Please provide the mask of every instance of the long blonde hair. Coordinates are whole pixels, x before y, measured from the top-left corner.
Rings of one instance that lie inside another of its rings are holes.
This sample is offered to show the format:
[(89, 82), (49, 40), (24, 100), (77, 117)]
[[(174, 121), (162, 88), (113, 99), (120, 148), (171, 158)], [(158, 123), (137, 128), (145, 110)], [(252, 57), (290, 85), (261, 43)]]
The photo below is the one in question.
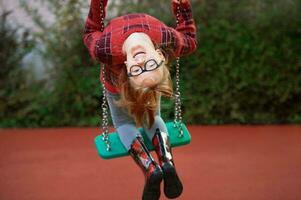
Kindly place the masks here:
[(162, 81), (155, 86), (151, 88), (134, 88), (131, 84), (129, 79), (127, 75), (127, 71), (125, 66), (123, 67), (118, 79), (118, 85), (120, 92), (121, 97), (117, 104), (119, 106), (125, 107), (128, 111), (134, 118), (137, 126), (142, 126), (144, 119), (148, 128), (151, 128), (154, 122), (155, 114), (159, 105), (160, 100), (159, 99), (161, 95), (168, 97), (171, 97), (173, 93), (172, 82), (170, 75), (169, 68), (168, 64), (164, 64), (160, 67), (163, 67), (163, 76)]

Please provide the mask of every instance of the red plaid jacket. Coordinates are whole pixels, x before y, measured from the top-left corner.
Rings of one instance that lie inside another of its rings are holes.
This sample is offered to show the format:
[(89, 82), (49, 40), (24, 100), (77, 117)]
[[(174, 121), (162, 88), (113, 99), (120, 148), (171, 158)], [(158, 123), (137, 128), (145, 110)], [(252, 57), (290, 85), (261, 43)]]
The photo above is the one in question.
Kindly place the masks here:
[[(134, 32), (143, 32), (150, 36), (151, 40), (163, 49), (166, 48), (171, 49), (172, 54), (171, 57), (177, 57), (192, 53), (196, 48), (197, 43), (196, 38), (196, 27), (192, 15), (191, 6), (189, 2), (181, 4), (180, 9), (179, 23), (175, 29), (167, 26), (156, 18), (143, 13), (130, 14), (114, 18), (107, 24), (102, 33), (100, 30), (101, 26), (100, 7), (100, 0), (91, 0), (90, 10), (86, 22), (83, 39), (85, 44), (88, 49), (90, 54), (93, 58), (98, 60), (106, 65), (106, 69), (105, 86), (107, 90), (114, 93), (118, 92), (118, 88), (116, 86), (118, 75), (120, 72), (121, 67), (124, 67), (124, 61), (126, 60), (126, 56), (122, 52), (122, 46), (127, 37)], [(177, 10), (177, 4), (172, 3), (172, 10), (174, 15), (176, 16)], [(105, 17), (105, 8), (108, 0), (103, 0), (103, 17)]]

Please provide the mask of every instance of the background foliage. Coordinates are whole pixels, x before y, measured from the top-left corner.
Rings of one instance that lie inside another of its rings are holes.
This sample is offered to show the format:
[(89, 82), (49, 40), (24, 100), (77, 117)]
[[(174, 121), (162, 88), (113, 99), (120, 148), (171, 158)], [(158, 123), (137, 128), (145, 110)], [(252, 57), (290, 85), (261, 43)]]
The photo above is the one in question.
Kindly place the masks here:
[[(209, 0), (192, 0), (194, 16), (197, 25), (199, 46), (195, 54), (181, 58), (182, 75), (181, 86), (183, 97), (185, 120), (191, 124), (215, 124), (234, 123), (251, 124), (282, 123), (301, 123), (301, 2), (297, 0), (285, 1), (250, 0), (246, 1), (229, 0), (225, 1)], [(23, 2), (23, 8), (30, 14), (35, 25), (39, 27), (38, 31), (26, 33), (20, 41), (15, 29), (7, 25), (6, 21), (1, 19), (1, 60), (0, 127), (74, 126), (95, 126), (99, 124), (101, 89), (99, 82), (99, 65), (90, 59), (87, 51), (82, 42), (82, 33), (85, 17), (81, 15), (81, 10), (87, 10), (87, 2), (83, 0), (53, 1), (46, 0), (40, 0), (40, 3), (47, 6), (55, 18), (55, 24), (48, 24), (43, 21), (38, 9), (32, 7)], [(110, 1), (107, 20), (115, 16), (131, 12), (146, 12), (164, 21), (167, 25), (174, 26), (176, 21), (170, 12), (170, 5), (166, 1), (124, 0), (122, 1)], [(44, 45), (40, 50), (44, 59), (51, 62), (53, 66), (49, 73), (48, 79), (39, 82), (33, 81), (29, 84), (24, 84), (24, 70), (20, 70), (20, 62), (22, 58), (31, 47), (33, 42), (28, 40), (28, 33), (34, 38), (35, 43)], [(163, 100), (162, 110), (164, 118), (173, 118), (173, 101)]]
[(3, 10), (0, 16), (0, 64), (1, 62), (0, 71), (0, 125), (6, 127), (15, 126), (19, 121), (19, 116), (23, 116), (26, 111), (27, 107), (30, 105), (29, 102), (32, 97), (29, 90), (26, 86), (25, 81), (24, 71), (20, 67), (21, 61), (24, 56), (28, 53), (33, 46), (33, 41), (29, 38), (29, 34), (26, 30), (21, 33), (17, 33), (17, 28), (12, 26), (8, 22), (8, 18), (11, 13), (10, 11)]

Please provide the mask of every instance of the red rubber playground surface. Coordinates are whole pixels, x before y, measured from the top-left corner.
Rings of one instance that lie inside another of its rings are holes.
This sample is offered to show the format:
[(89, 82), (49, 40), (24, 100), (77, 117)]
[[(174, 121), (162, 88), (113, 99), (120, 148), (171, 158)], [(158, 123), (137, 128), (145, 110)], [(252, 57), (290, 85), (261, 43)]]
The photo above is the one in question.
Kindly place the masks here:
[[(174, 158), (178, 172), (184, 184), (184, 192), (179, 199), (188, 200), (301, 200), (301, 126), (187, 126), (192, 136), (191, 144), (173, 149)], [(140, 170), (129, 157), (125, 157), (111, 160), (103, 160), (98, 156), (94, 146), (94, 138), (98, 133), (98, 128), (64, 128), (60, 129), (0, 129), (0, 200), (139, 200), (143, 189), (144, 179)], [(162, 193), (160, 199), (166, 199)]]

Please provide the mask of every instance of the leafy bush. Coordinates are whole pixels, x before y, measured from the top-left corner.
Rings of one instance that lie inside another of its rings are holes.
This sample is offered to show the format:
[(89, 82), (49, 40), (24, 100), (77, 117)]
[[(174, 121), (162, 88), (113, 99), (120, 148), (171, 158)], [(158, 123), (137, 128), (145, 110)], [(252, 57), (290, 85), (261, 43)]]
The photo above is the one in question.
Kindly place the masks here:
[[(99, 66), (91, 60), (86, 49), (83, 44), (82, 39), (82, 34), (84, 23), (81, 14), (82, 2), (76, 0), (66, 2), (46, 1), (40, 0), (37, 5), (37, 9), (28, 5), (26, 1), (23, 1), (22, 6), (32, 18), (35, 25), (38, 31), (30, 33), (35, 39), (36, 43), (43, 47), (39, 49), (45, 61), (51, 63), (52, 67), (49, 71), (48, 80), (36, 81), (32, 81), (30, 85), (23, 85), (26, 90), (26, 94), (14, 88), (10, 90), (15, 97), (15, 111), (12, 110), (11, 106), (5, 105), (4, 109), (9, 110), (9, 113), (3, 113), (3, 120), (1, 120), (1, 127), (13, 127), (66, 126), (70, 125), (75, 126), (99, 125), (99, 104), (101, 92), (101, 88), (99, 82)], [(40, 13), (38, 8), (42, 6), (47, 6), (56, 19), (54, 24), (47, 24)], [(14, 46), (13, 49), (23, 49), (19, 46)], [(18, 70), (20, 64), (14, 64)], [(7, 72), (2, 72), (5, 77)], [(13, 83), (19, 82), (14, 79)]]
[[(192, 124), (216, 124), (235, 123), (250, 124), (283, 123), (301, 123), (301, 51), (301, 2), (296, 0), (288, 1), (275, 0), (271, 1), (256, 0), (252, 1), (245, 1), (229, 0), (225, 1), (209, 0), (191, 0), (193, 7), (194, 16), (198, 30), (198, 48), (194, 54), (181, 58), (181, 87), (185, 120)], [(23, 7), (29, 12), (39, 31), (32, 33), (37, 41), (45, 46), (41, 51), (45, 59), (51, 61), (53, 67), (50, 73), (50, 79), (45, 83), (37, 83), (27, 88), (15, 79), (9, 79), (19, 70), (1, 71), (1, 127), (74, 126), (94, 126), (99, 124), (101, 93), (101, 86), (99, 82), (99, 65), (91, 60), (81, 38), (84, 25), (84, 19), (80, 14), (81, 9), (87, 7), (87, 2), (82, 0), (57, 1), (41, 0), (55, 18), (55, 23), (50, 25), (44, 22), (38, 10), (30, 7), (24, 2)], [(113, 17), (130, 12), (146, 12), (164, 21), (167, 25), (174, 26), (176, 21), (170, 12), (170, 5), (165, 1), (139, 1), (126, 0), (122, 1), (110, 1), (107, 21)], [(165, 119), (173, 117), (173, 101), (164, 99), (162, 103), (162, 114)], [(1, 58), (15, 58), (19, 56), (3, 56), (2, 50), (7, 51), (5, 55), (19, 52), (9, 51), (8, 46), (13, 46), (11, 41), (3, 44), (1, 36), (1, 49)], [(17, 67), (20, 59), (13, 59), (15, 63), (9, 66)], [(17, 43), (14, 49), (18, 48), (23, 43)], [(9, 34), (15, 42), (14, 34)], [(2, 102), (11, 102), (3, 105)], [(10, 67), (1, 69), (14, 69)]]
[(187, 108), (186, 116), (188, 121), (194, 123), (292, 123), (301, 123), (301, 117), (301, 76), (301, 56), (300, 52), (301, 36), (301, 30), (300, 1), (294, 1), (289, 2), (277, 1), (270, 2), (264, 1), (245, 1), (241, 2), (233, 1), (206, 1), (203, 5), (199, 6), (201, 14), (197, 17), (198, 23), (199, 48), (193, 56), (183, 59), (185, 81), (183, 90), (186, 98), (185, 104)]
[(22, 112), (24, 112), (23, 108), (30, 104), (26, 98), (29, 92), (26, 88), (26, 82), (24, 70), (20, 67), (22, 58), (29, 52), (32, 47), (33, 43), (29, 37), (29, 35), (27, 31), (20, 32), (14, 27), (8, 23), (7, 19), (11, 12), (12, 11), (4, 11), (0, 15), (0, 61), (1, 65), (0, 70), (0, 127), (8, 127), (15, 126), (17, 121), (16, 117)]
[(70, 125), (74, 126), (97, 125), (99, 122), (98, 106), (101, 92), (99, 81), (99, 66), (92, 62), (82, 41), (82, 35), (84, 23), (80, 11), (83, 5), (82, 1), (74, 0), (65, 2), (51, 1), (43, 1), (55, 18), (54, 24), (47, 24), (39, 13), (39, 10), (28, 6), (27, 2), (23, 2), (23, 6), (32, 17), (39, 30), (34, 33), (37, 41), (43, 44), (44, 48), (41, 50), (44, 58), (52, 63), (53, 67), (50, 71), (50, 88), (45, 88), (42, 95), (43, 103), (43, 109), (38, 111), (43, 115), (43, 120), (36, 124), (43, 126), (66, 126)]

